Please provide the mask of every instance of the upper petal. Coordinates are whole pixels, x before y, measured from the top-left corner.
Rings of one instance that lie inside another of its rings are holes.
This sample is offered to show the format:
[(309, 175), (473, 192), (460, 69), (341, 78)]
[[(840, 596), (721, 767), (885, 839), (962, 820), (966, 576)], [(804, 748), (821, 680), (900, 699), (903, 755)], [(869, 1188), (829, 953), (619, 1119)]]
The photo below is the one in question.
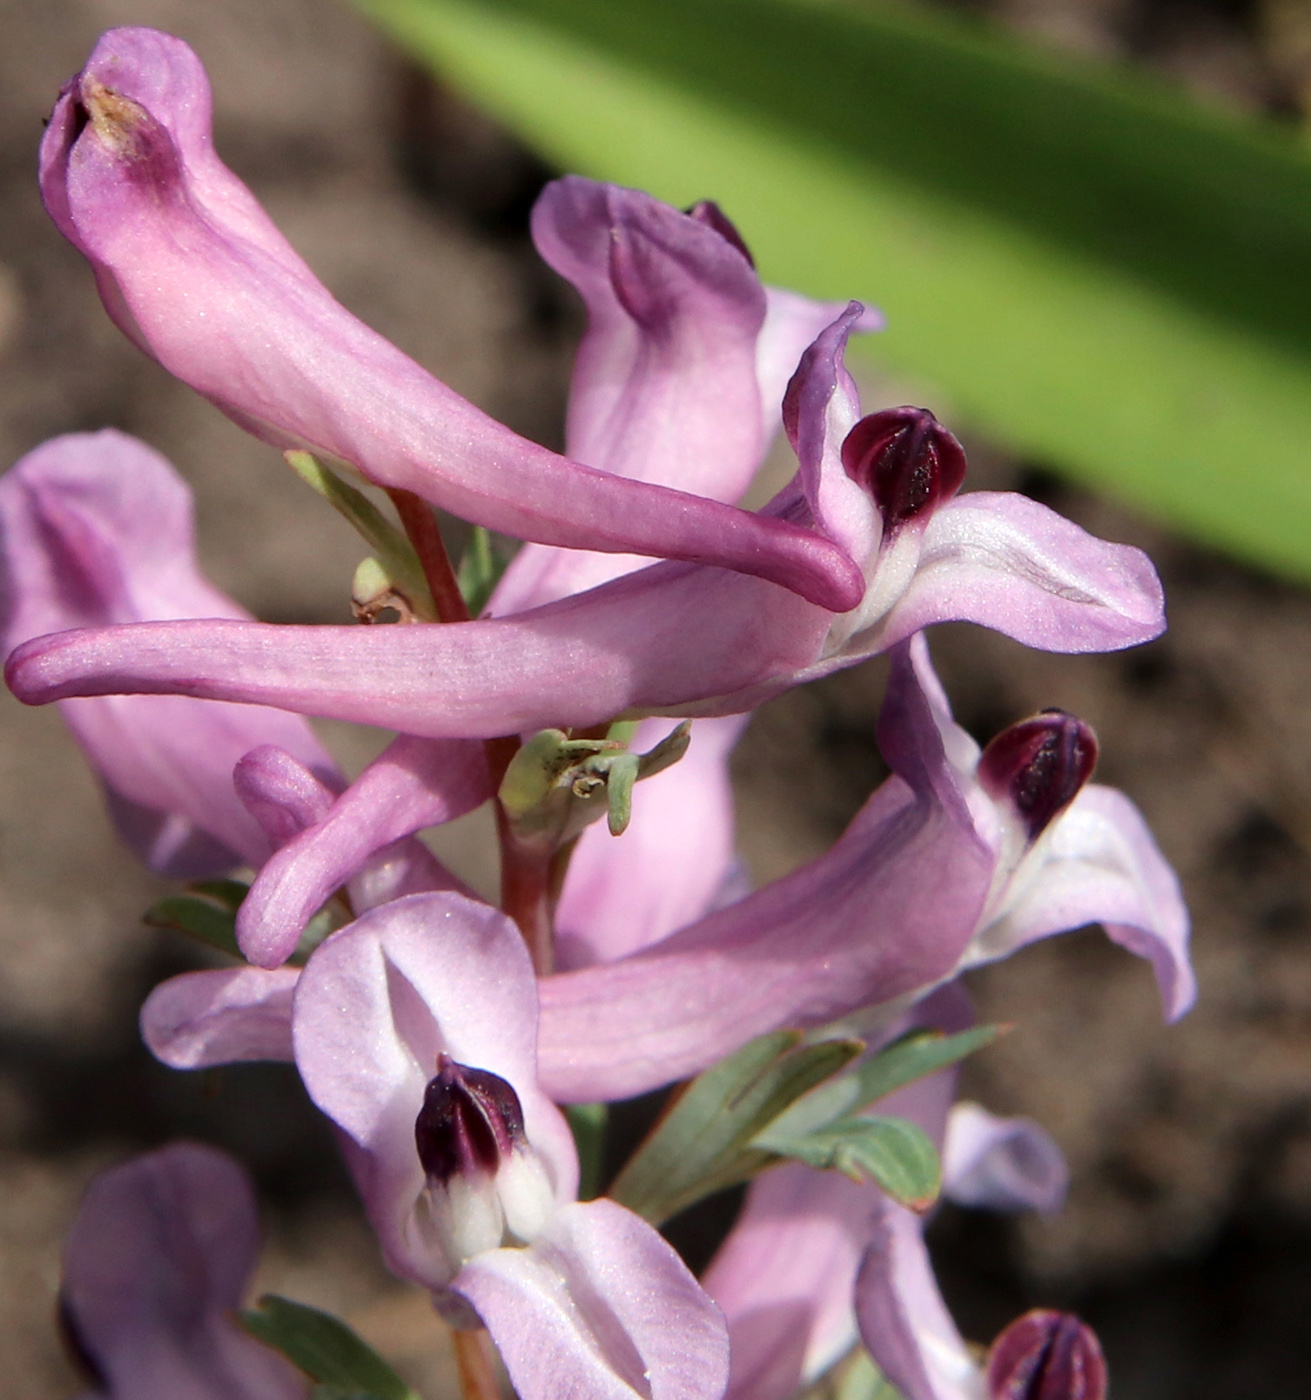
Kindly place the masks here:
[(453, 1285), (475, 1307), (496, 1342), (518, 1395), (528, 1400), (719, 1400), (727, 1383), (729, 1351), (723, 1318), (671, 1247), (642, 1219), (607, 1199), (565, 1206), (528, 1249), (496, 1249), (470, 1260)]
[[(196, 566), (190, 491), (164, 459), (139, 441), (109, 430), (54, 439), (25, 456), (0, 481), (0, 644), (6, 652), (32, 637), (64, 629), (153, 619), (204, 618), (242, 619), (245, 612), (206, 581)], [(121, 833), (152, 868), (180, 876), (217, 873), (243, 860), (258, 864), (272, 847), (232, 789), (232, 767), (248, 749), (271, 742), (289, 750), (325, 780), (335, 777), (335, 767), (302, 719), (278, 711), (172, 697), (69, 700), (60, 710), (109, 792), (112, 812)]]
[(88, 1189), (65, 1243), (63, 1299), (79, 1342), (101, 1372), (116, 1400), (304, 1400), (308, 1387), (288, 1363), (239, 1329), (228, 1314), (240, 1303), (259, 1251), (254, 1196), (244, 1172), (229, 1158), (212, 1148), (180, 1142), (100, 1174)]
[(850, 606), (859, 592), (858, 572), (834, 545), (813, 533), (641, 481), (632, 481), (570, 461), (524, 440), (479, 411), (345, 311), (314, 278), (211, 149), (209, 84), (195, 55), (180, 41), (147, 29), (119, 29), (106, 33), (57, 106), (42, 146), (42, 187), (48, 208), (63, 231), (92, 261), (109, 314), (149, 353), (241, 424), (280, 446), (300, 446), (352, 464), (380, 485), (411, 490), (468, 519), (520, 537), (556, 545), (701, 560), (770, 577), (831, 606)]
[(1093, 784), (1085, 787), (1018, 867), (993, 918), (979, 933), (967, 956), (967, 965), (1002, 957), (1041, 937), (1101, 922), (1113, 940), (1151, 962), (1157, 978), (1166, 1017), (1171, 1021), (1185, 1014), (1195, 999), (1196, 983), (1189, 956), (1189, 918), (1176, 875), (1159, 850), (1138, 808), (1119, 790)]

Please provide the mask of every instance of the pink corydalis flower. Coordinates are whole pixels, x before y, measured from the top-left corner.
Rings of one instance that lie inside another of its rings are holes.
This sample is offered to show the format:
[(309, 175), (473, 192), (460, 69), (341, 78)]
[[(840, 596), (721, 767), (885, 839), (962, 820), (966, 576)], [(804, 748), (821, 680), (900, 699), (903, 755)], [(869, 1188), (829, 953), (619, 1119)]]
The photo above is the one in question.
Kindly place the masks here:
[[(515, 536), (561, 546), (695, 560), (760, 574), (829, 606), (849, 606), (859, 591), (858, 571), (837, 546), (810, 531), (571, 461), (525, 440), (478, 410), (344, 310), (317, 280), (212, 147), (209, 85), (197, 57), (183, 42), (150, 29), (127, 28), (108, 31), (57, 102), (41, 150), (41, 184), (46, 206), (62, 232), (91, 262), (107, 311), (136, 344), (244, 427), (280, 447), (300, 447), (349, 464), (380, 486), (411, 491), (467, 519)], [(708, 223), (688, 217), (661, 250), (673, 281), (688, 242), (710, 242), (719, 249), (721, 322), (731, 338), (735, 316), (753, 341), (765, 319), (765, 300), (744, 256)], [(621, 263), (630, 246), (621, 210), (612, 225), (614, 260)], [(755, 283), (755, 305), (735, 294), (732, 283)], [(647, 301), (634, 315), (664, 315), (658, 301)], [(759, 407), (752, 405), (750, 431), (759, 433)]]
[(1165, 626), (1159, 580), (1142, 551), (1097, 540), (1037, 502), (1008, 492), (955, 495), (964, 461), (957, 442), (923, 409), (888, 410), (862, 419), (856, 389), (843, 364), (846, 341), (862, 312), (855, 302), (812, 343), (789, 387), (783, 416), (801, 465), (797, 477), (764, 511), (837, 540), (860, 565), (864, 588), (857, 604), (837, 614), (759, 580), (697, 565), (661, 563), (527, 612), (445, 628), (360, 629), (189, 624), (70, 634), (33, 643), (12, 660), (6, 674), (18, 698), (37, 704), (72, 694), (161, 691), (258, 702), (436, 737), (492, 736), (553, 726), (586, 727), (629, 714), (725, 715), (744, 711), (783, 690), (885, 651), (927, 625), (950, 620), (971, 620), (1043, 649), (1068, 652), (1112, 650), (1150, 640)]
[(582, 1393), (661, 1400), (717, 1400), (727, 1379), (728, 1349), (721, 1317), (674, 1252), (647, 1223), (608, 1200), (576, 1202), (578, 1158), (564, 1117), (539, 1088), (535, 1069), (536, 983), (522, 938), (503, 914), (456, 893), (413, 895), (376, 909), (325, 941), (303, 968), (190, 974), (161, 985), (142, 1008), (143, 1035), (158, 1056), (175, 1067), (197, 1067), (244, 1058), (294, 1057), (311, 1098), (334, 1124), (390, 1269), (430, 1289), (437, 1307), (458, 1326), (486, 1325), (499, 1347), (517, 1391), (526, 1400), (560, 1400)]
[(99, 1174), (89, 1186), (65, 1244), (60, 1314), (73, 1353), (93, 1377), (95, 1400), (307, 1400), (308, 1384), (293, 1367), (241, 1329), (231, 1314), (241, 1304), (257, 1259), (259, 1240), (253, 1192), (244, 1172), (227, 1156), (209, 1147), (179, 1142)]
[(855, 1015), (877, 1019), (969, 966), (1000, 958), (1041, 937), (1100, 921), (1114, 941), (1152, 962), (1168, 1017), (1182, 1016), (1194, 999), (1187, 916), (1177, 881), (1134, 805), (1118, 790), (1084, 784), (1090, 767), (1091, 732), (1071, 716), (1054, 713), (1015, 725), (983, 752), (952, 719), (922, 636), (895, 648), (888, 691), (878, 729), (880, 748), (893, 770), (829, 852), (774, 883), (627, 958), (543, 979), (539, 1059), (543, 1080), (558, 1099), (576, 1101), (629, 1096), (699, 1071), (753, 1036), (786, 1026), (815, 1026)]
[[(197, 617), (247, 619), (249, 614), (205, 580), (196, 564), (191, 492), (166, 460), (143, 443), (113, 430), (55, 438), (26, 455), (0, 479), (0, 650), (6, 652), (35, 636), (72, 627)], [(232, 769), (246, 751), (268, 743), (286, 750), (326, 784), (339, 789), (345, 781), (302, 717), (270, 708), (200, 702), (182, 697), (140, 696), (67, 700), (59, 708), (103, 785), (119, 833), (152, 869), (177, 876), (213, 875), (242, 862), (259, 865), (274, 847), (233, 790)]]

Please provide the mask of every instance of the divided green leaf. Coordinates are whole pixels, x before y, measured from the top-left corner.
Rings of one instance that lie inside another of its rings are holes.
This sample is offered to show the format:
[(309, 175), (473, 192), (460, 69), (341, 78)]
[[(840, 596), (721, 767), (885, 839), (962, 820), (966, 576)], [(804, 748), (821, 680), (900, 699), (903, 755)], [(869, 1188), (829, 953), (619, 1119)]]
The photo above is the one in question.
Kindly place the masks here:
[(328, 1313), (275, 1295), (261, 1296), (256, 1310), (243, 1310), (239, 1315), (241, 1323), (254, 1337), (281, 1353), (319, 1385), (314, 1400), (406, 1400), (420, 1399), (396, 1374), (394, 1370), (345, 1324)]
[(754, 1138), (751, 1145), (820, 1169), (839, 1171), (857, 1181), (870, 1179), (894, 1199), (913, 1210), (922, 1212), (934, 1205), (941, 1188), (941, 1168), (934, 1145), (924, 1130), (914, 1123), (900, 1118), (870, 1116), (843, 1119), (804, 1135), (792, 1137), (769, 1129)]
[(798, 1033), (782, 1031), (756, 1039), (719, 1064), (703, 1072), (678, 1095), (611, 1187), (610, 1196), (657, 1225), (711, 1193), (745, 1180), (772, 1161), (770, 1153), (752, 1146), (750, 1141), (802, 1095), (849, 1063), (864, 1047), (858, 1040), (836, 1040), (807, 1045)]

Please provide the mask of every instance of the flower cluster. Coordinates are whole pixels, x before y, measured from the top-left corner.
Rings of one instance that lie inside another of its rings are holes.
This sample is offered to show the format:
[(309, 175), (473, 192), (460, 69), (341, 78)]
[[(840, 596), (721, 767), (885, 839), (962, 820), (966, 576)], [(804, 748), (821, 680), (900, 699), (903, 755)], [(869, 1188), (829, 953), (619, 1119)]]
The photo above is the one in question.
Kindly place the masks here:
[[(1016, 1321), (981, 1361), (954, 1327), (935, 1285), (921, 1226), (939, 1190), (972, 1207), (1054, 1210), (1066, 1183), (1060, 1151), (1038, 1126), (954, 1101), (956, 1059), (985, 1040), (958, 979), (964, 970), (1091, 921), (1153, 966), (1171, 1020), (1192, 1003), (1187, 917), (1174, 876), (1126, 796), (1089, 782), (1098, 746), (1088, 725), (1057, 710), (1019, 721), (982, 748), (955, 723), (928, 656), (927, 625), (964, 619), (1053, 652), (1109, 651), (1149, 640), (1163, 629), (1162, 596), (1150, 562), (1013, 493), (965, 493), (962, 447), (924, 408), (864, 412), (844, 361), (848, 338), (880, 324), (860, 303), (822, 303), (762, 285), (740, 234), (713, 203), (680, 212), (641, 193), (571, 177), (547, 186), (532, 215), (536, 248), (587, 304), (562, 456), (523, 440), (473, 407), (337, 305), (213, 150), (204, 70), (184, 43), (147, 29), (110, 31), (60, 97), (41, 148), (41, 189), (53, 220), (92, 265), (107, 312), (137, 346), (291, 461), (361, 527), (374, 552), (354, 581), (362, 623), (391, 607), (397, 625), (277, 626), (255, 622), (197, 572), (188, 491), (153, 450), (114, 431), (59, 437), (27, 455), (0, 483), (8, 682), (24, 702), (57, 702), (101, 780), (118, 830), (153, 870), (185, 878), (249, 875), (173, 902), (230, 919), (230, 961), (166, 981), (144, 1003), (140, 1028), (156, 1057), (181, 1070), (263, 1058), (294, 1061), (310, 1099), (333, 1123), (389, 1268), (428, 1291), (465, 1346), (486, 1328), (523, 1400), (784, 1400), (827, 1375), (893, 1386), (908, 1400), (1100, 1400), (1106, 1373), (1094, 1336), (1074, 1317), (1038, 1311)], [(308, 1394), (303, 1355), (233, 1320), (256, 1255), (253, 1201), (239, 1168), (212, 1150), (182, 1143), (107, 1172), (91, 1188), (69, 1238), (63, 1299), (67, 1332), (105, 1397), (276, 1400)], [(753, 891), (735, 860), (728, 757), (752, 707), (781, 691), (883, 652), (890, 676), (876, 737), (891, 771), (828, 853)], [(579, 1200), (580, 1153), (563, 1105), (596, 1105), (693, 1079), (605, 1195)], [(498, 811), (502, 907), (480, 901), (417, 837), (490, 801)], [(691, 1199), (750, 1179), (745, 1207), (700, 1282), (654, 1227)], [(457, 585), (430, 507), (525, 542), (490, 592)], [(348, 783), (303, 717), (343, 718), (397, 731), (383, 755)], [(759, 513), (735, 507), (780, 425), (797, 456), (796, 477)], [(333, 467), (390, 497), (399, 528)]]

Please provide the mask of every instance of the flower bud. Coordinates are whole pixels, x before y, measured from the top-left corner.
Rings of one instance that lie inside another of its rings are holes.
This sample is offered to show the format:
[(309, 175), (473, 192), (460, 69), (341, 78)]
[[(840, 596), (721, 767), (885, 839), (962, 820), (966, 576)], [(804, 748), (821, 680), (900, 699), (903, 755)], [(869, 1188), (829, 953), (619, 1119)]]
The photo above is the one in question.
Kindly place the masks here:
[(689, 217), (711, 228), (741, 253), (751, 267), (755, 268), (755, 261), (749, 249), (737, 228), (714, 200), (700, 200), (685, 211)]
[(849, 476), (872, 494), (883, 516), (885, 529), (890, 531), (915, 516), (927, 516), (959, 490), (966, 471), (966, 457), (958, 441), (925, 409), (905, 406), (876, 412), (860, 420), (849, 432), (842, 446), (842, 462)]
[(465, 1067), (444, 1054), (438, 1057), (438, 1075), (427, 1084), (422, 1107), (415, 1122), (415, 1140), (420, 1161), (431, 1184), (446, 1186), (456, 1174), (468, 1177), (495, 1174), (503, 1159), (524, 1140), (524, 1120), (518, 1096), (510, 1083), (488, 1071)]
[(986, 1371), (989, 1400), (1103, 1400), (1107, 1387), (1107, 1370), (1097, 1335), (1074, 1315), (1050, 1310), (1036, 1309), (1015, 1320), (996, 1338), (989, 1352)]
[(521, 1104), (513, 1085), (492, 1072), (463, 1066), (444, 1054), (438, 1056), (438, 1074), (428, 1083), (415, 1126), (415, 1144), (427, 1181), (415, 1223), (445, 1278), (451, 1277), (468, 1258), (510, 1242), (529, 1243), (545, 1224), (553, 1208), (553, 1192), (543, 1164), (527, 1141)]
[(1091, 728), (1067, 712), (1051, 709), (1009, 727), (990, 741), (980, 760), (977, 777), (992, 799), (1012, 805), (1032, 842), (1070, 804), (1091, 775), (1097, 759), (1097, 740)]

